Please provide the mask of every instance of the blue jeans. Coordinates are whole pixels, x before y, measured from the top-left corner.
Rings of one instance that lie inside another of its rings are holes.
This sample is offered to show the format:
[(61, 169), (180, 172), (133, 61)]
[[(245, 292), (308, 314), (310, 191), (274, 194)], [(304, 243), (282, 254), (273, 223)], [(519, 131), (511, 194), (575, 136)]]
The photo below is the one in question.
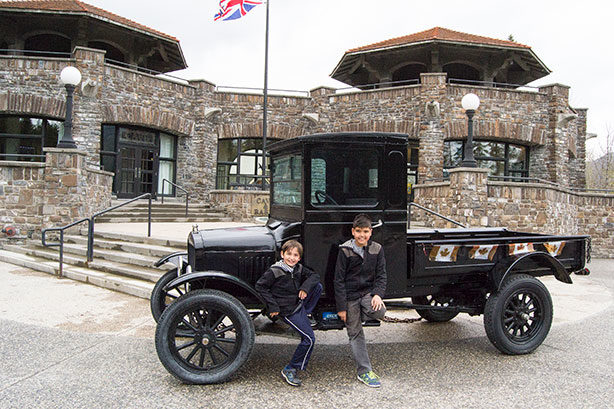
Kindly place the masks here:
[(291, 326), (296, 331), (301, 335), (301, 341), (297, 347), (291, 360), (289, 366), (293, 368), (303, 370), (306, 368), (315, 344), (315, 335), (307, 315), (311, 313), (315, 307), (321, 295), (323, 288), (319, 282), (311, 291), (303, 301), (299, 310), (288, 316), (283, 317), (283, 320)]

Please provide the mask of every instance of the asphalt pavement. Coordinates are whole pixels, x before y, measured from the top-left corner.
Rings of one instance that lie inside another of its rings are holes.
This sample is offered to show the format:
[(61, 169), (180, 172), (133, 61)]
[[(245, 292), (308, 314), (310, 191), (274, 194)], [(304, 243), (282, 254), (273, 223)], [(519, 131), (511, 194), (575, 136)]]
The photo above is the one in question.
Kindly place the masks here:
[[(372, 363), (382, 379), (382, 389), (370, 389), (356, 380), (345, 331), (316, 332), (316, 348), (301, 388), (293, 388), (284, 383), (279, 372), (294, 351), (297, 340), (258, 335), (250, 360), (229, 382), (218, 385), (184, 385), (169, 374), (159, 362), (154, 345), (155, 324), (150, 315), (148, 301), (81, 283), (55, 277), (7, 264), (0, 263), (0, 403), (1, 408), (282, 408), (322, 407), (341, 408), (367, 407), (392, 408), (614, 408), (614, 347), (611, 341), (614, 335), (614, 260), (592, 260), (590, 276), (573, 276), (574, 284), (566, 286), (547, 276), (544, 280), (552, 295), (555, 309), (553, 326), (544, 343), (532, 355), (506, 356), (498, 352), (486, 338), (481, 318), (462, 315), (447, 323), (383, 323), (381, 327), (366, 329)], [(415, 311), (391, 310), (389, 315), (397, 318), (416, 317)]]

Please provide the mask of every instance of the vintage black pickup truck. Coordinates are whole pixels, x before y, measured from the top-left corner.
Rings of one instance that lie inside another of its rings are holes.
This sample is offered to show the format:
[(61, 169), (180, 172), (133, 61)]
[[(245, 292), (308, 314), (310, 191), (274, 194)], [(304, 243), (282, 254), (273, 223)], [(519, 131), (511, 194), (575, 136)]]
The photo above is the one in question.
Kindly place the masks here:
[(305, 245), (303, 263), (319, 273), (325, 290), (315, 313), (318, 330), (341, 329), (343, 324), (336, 315), (332, 278), (339, 245), (349, 238), (353, 218), (358, 213), (367, 213), (374, 222), (372, 239), (383, 245), (387, 262), (387, 299), (406, 298), (406, 308), (413, 308), (428, 322), (445, 322), (460, 314), (483, 315), (486, 334), (495, 347), (505, 354), (524, 354), (534, 351), (547, 336), (552, 322), (553, 308), (550, 293), (537, 276), (554, 275), (560, 282), (571, 283), (570, 273), (588, 274), (585, 263), (590, 253), (590, 238), (586, 236), (559, 236), (511, 231), (504, 228), (486, 228), (408, 229), (407, 176), (407, 139), (405, 135), (374, 133), (330, 133), (304, 136), (270, 145), (271, 163), (270, 214), (266, 225), (260, 226), (194, 231), (188, 235), (187, 253), (172, 254), (160, 260), (159, 264), (174, 260), (177, 267), (163, 276), (154, 288), (151, 299), (152, 314), (157, 321), (156, 346), (159, 358), (168, 371), (185, 383), (205, 384), (225, 381), (249, 358), (255, 339), (254, 320), (267, 314), (265, 303), (253, 287), (257, 279), (275, 261), (282, 243), (289, 239), (297, 239)]

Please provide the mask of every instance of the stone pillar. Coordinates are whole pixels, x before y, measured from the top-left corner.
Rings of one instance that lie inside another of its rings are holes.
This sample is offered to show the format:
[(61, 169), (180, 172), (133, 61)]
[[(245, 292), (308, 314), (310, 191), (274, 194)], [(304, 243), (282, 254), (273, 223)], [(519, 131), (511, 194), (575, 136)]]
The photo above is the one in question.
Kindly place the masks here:
[(587, 120), (587, 108), (575, 108), (575, 110), (578, 114), (577, 125), (577, 132), (575, 140), (576, 150), (576, 155), (573, 161), (569, 165), (571, 168), (571, 184), (573, 187), (586, 188), (586, 142)]
[(449, 170), (450, 178), (450, 189), (448, 198), (451, 218), (469, 227), (485, 226), (489, 225), (488, 212), (488, 197), (487, 180), (488, 170), (479, 168), (456, 168)]
[(42, 208), (43, 218), (42, 222), (43, 228), (58, 227), (68, 224), (86, 216), (88, 197), (87, 190), (86, 154), (83, 150), (71, 149), (45, 148), (46, 157), (44, 175), (43, 199)]
[(569, 143), (568, 128), (576, 128), (569, 126), (569, 116), (572, 115), (569, 106), (569, 87), (561, 84), (553, 84), (545, 86), (539, 88), (539, 91), (546, 93), (549, 97), (548, 109), (549, 125), (549, 131), (547, 140), (543, 150), (543, 155), (540, 159), (545, 161), (548, 175), (547, 179), (555, 183), (561, 184), (565, 186), (570, 184), (569, 169), (567, 165), (569, 158)]
[(426, 179), (439, 178), (443, 177), (443, 158), (444, 136), (444, 126), (442, 118), (440, 104), (445, 105), (446, 81), (446, 73), (423, 73), (420, 75), (421, 81), (421, 97), (422, 106), (420, 110), (419, 151), (418, 180), (421, 181)]

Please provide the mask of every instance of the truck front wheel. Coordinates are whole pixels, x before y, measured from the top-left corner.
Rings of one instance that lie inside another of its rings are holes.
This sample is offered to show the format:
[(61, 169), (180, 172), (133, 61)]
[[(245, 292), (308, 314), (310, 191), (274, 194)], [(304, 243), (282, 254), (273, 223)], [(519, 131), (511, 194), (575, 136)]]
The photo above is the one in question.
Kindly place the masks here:
[(524, 274), (516, 274), (506, 279), (498, 292), (490, 294), (486, 302), (484, 314), (484, 324), (487, 336), (493, 345), (503, 353), (511, 355), (527, 354), (533, 352), (545, 339), (551, 326), (553, 315), (552, 299), (545, 285), (534, 277)]
[[(458, 311), (452, 311), (429, 309), (422, 309), (416, 308), (416, 312), (424, 319), (430, 322), (446, 322), (451, 320), (458, 315)], [(450, 305), (453, 299), (449, 297), (435, 296), (429, 295), (427, 296), (416, 296), (412, 297), (412, 303), (416, 304), (442, 307), (446, 307)]]
[(180, 297), (166, 308), (160, 318), (156, 331), (156, 348), (160, 361), (170, 373), (186, 384), (206, 384), (222, 382), (226, 380), (240, 368), (249, 358), (254, 344), (255, 332), (252, 320), (247, 310), (237, 299), (223, 292), (214, 290), (194, 290)]

